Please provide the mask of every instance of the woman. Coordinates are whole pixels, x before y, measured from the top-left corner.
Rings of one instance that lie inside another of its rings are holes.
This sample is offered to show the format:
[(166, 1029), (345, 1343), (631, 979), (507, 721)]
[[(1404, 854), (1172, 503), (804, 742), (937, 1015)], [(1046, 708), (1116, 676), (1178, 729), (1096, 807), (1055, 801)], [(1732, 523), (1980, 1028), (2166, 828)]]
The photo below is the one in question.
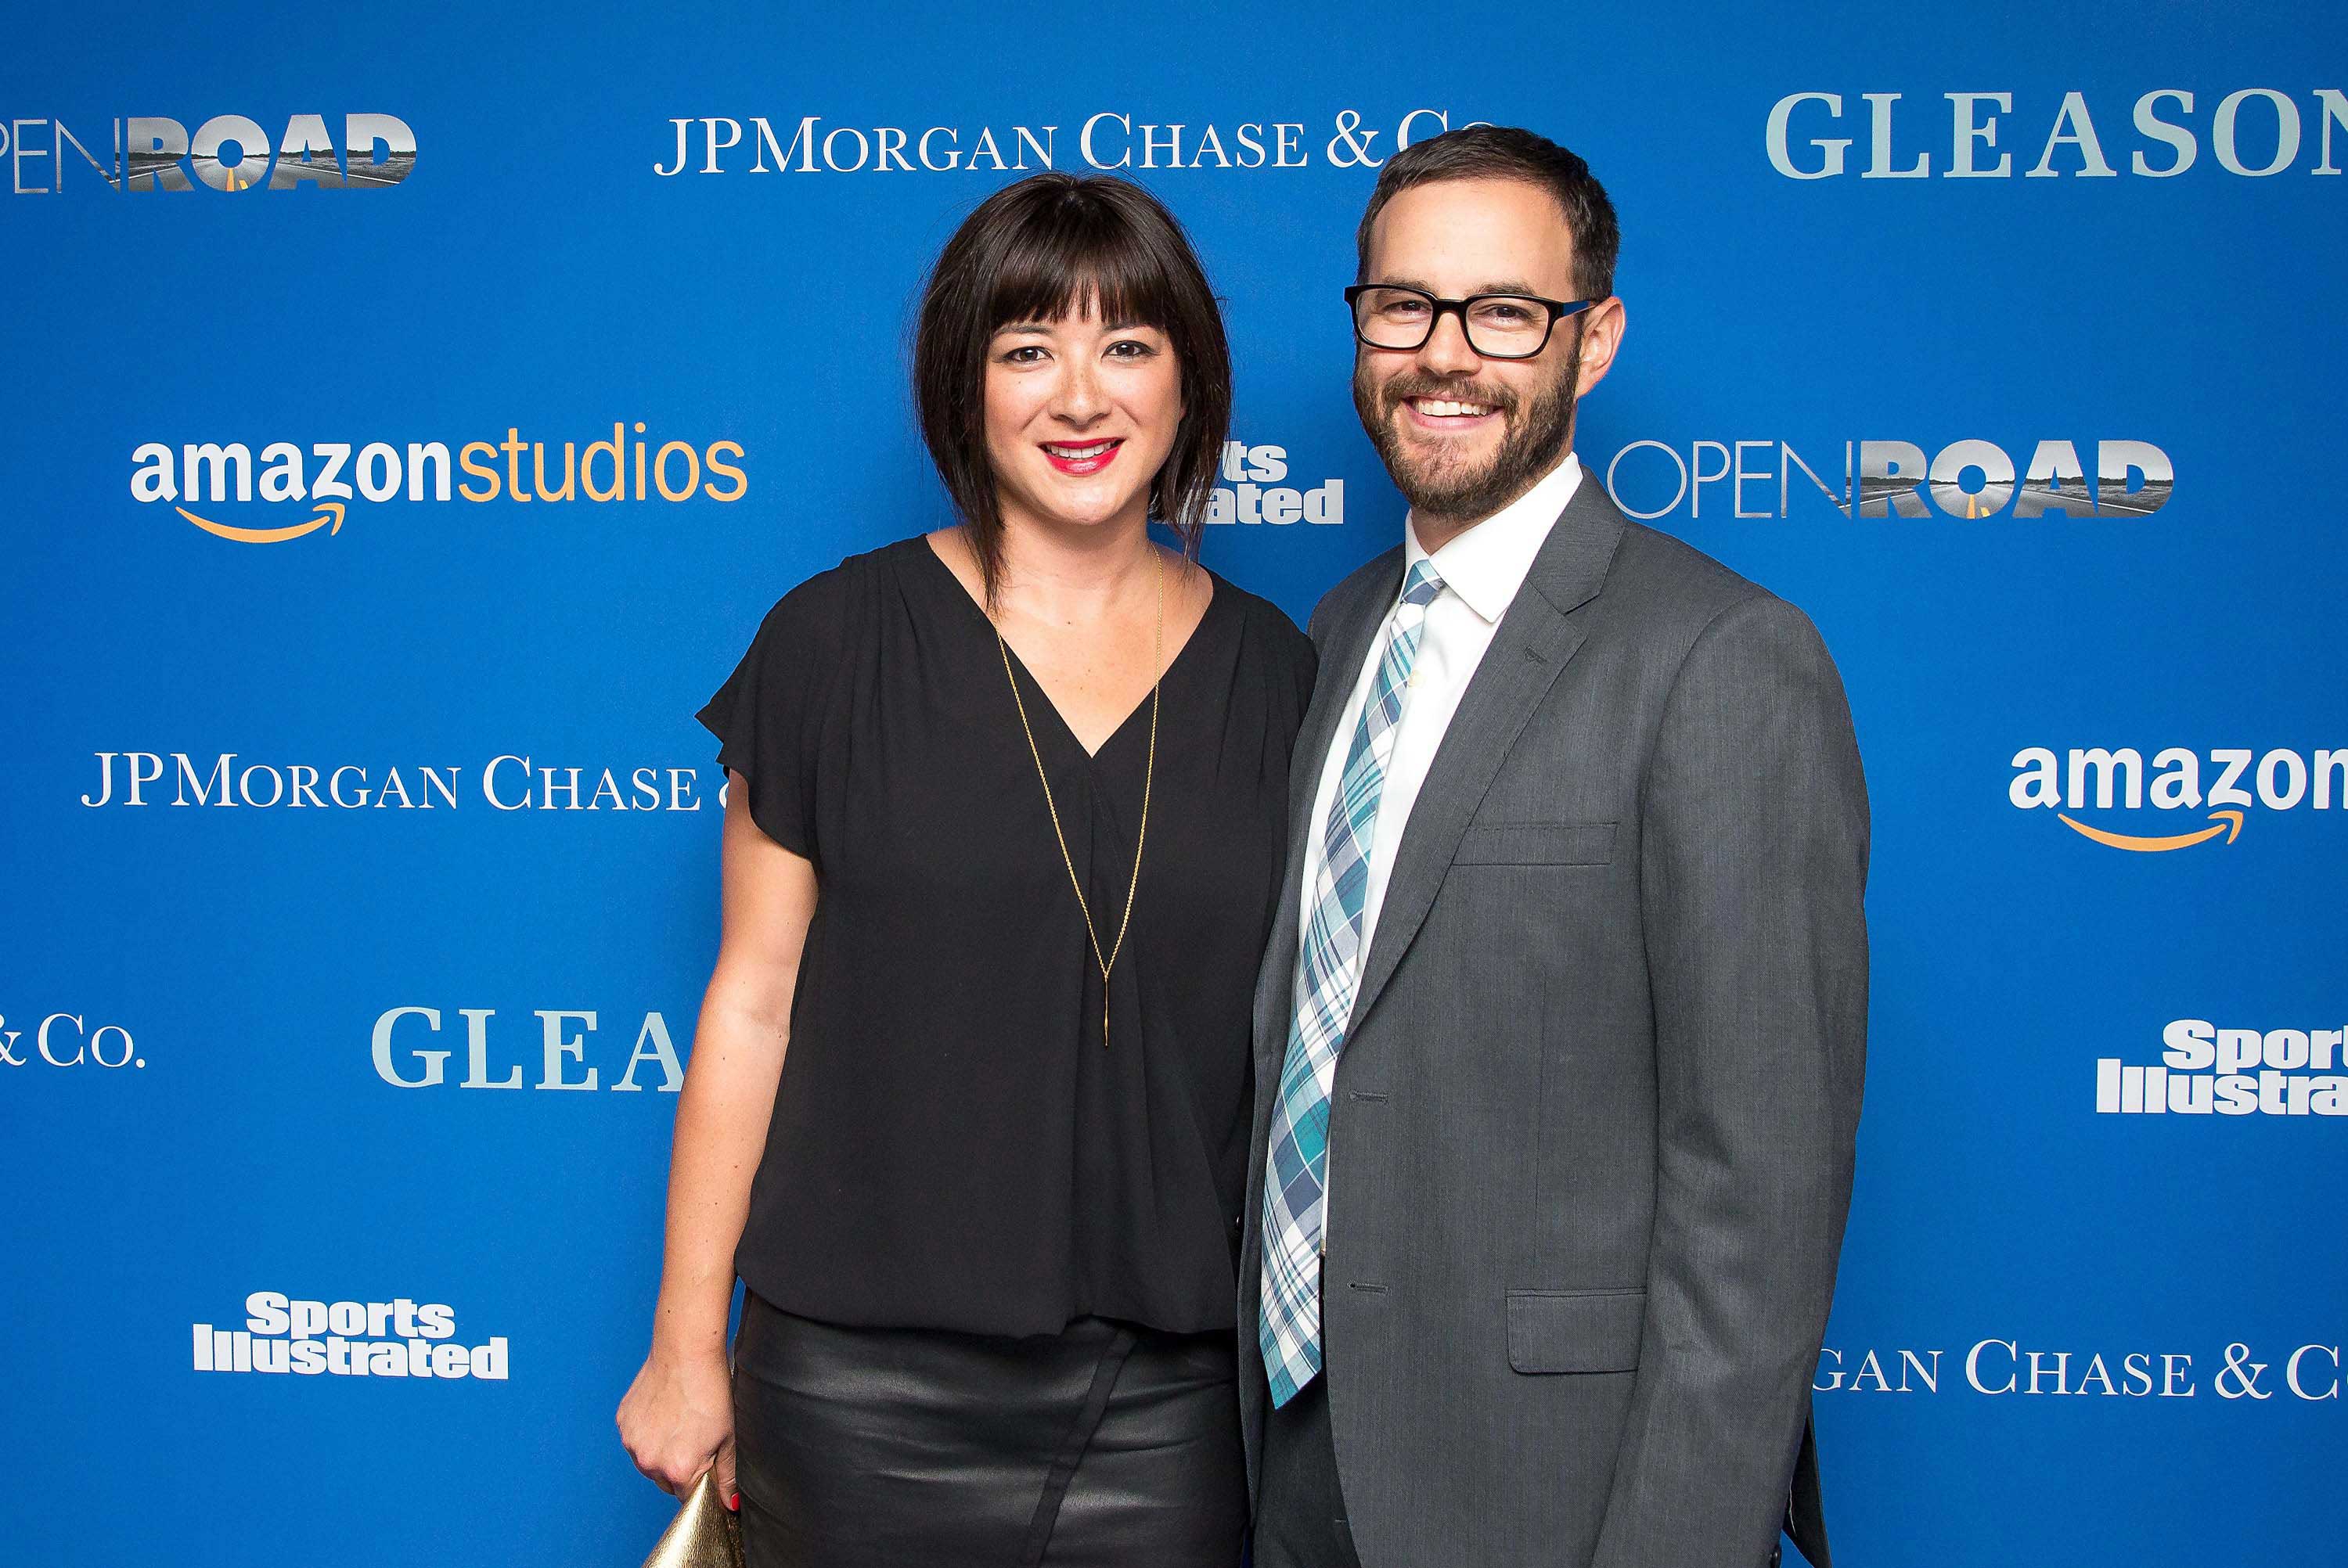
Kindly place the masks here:
[[(675, 1123), (664, 1276), (652, 1349), (617, 1417), (639, 1468), (679, 1491), (713, 1461), (728, 1493), (735, 1466), (752, 1566), (1007, 1563), (1224, 1567), (1238, 1561), (1247, 1510), (1234, 1398), (1235, 1258), (1250, 1132), (1251, 997), (1284, 856), (1288, 755), (1312, 685), (1313, 650), (1280, 611), (1193, 563), (1230, 417), (1229, 357), (1212, 292), (1177, 224), (1136, 186), (1053, 172), (1011, 185), (979, 206), (947, 245), (925, 290), (915, 347), (914, 394), (924, 438), (962, 521), (847, 560), (785, 596), (703, 714), (730, 775), (723, 841), (724, 932)], [(736, 1271), (747, 1286), (729, 1394), (724, 1329)], [(1153, 514), (1181, 536), (1179, 554), (1150, 541)]]

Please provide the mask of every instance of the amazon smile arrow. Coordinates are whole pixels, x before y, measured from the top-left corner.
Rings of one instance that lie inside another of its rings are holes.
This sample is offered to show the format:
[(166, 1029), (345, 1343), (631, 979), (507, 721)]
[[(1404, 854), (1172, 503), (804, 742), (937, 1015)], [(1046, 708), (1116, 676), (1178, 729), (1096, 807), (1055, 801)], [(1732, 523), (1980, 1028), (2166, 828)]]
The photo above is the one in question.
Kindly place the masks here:
[(2223, 834), (2229, 845), (2238, 837), (2246, 817), (2240, 810), (2221, 810), (2209, 815), (2214, 825), (2194, 833), (2167, 836), (2138, 836), (2114, 833), (2081, 823), (2066, 814), (2058, 814), (2059, 820), (2084, 836), (2108, 846), (2134, 852), (2153, 853), (2184, 849), (2213, 839)]
[(261, 544), (281, 542), (302, 537), (329, 525), (330, 535), (338, 532), (345, 517), (345, 507), (342, 501), (320, 501), (314, 518), (303, 523), (277, 528), (246, 528), (211, 521), (177, 506), (173, 507), (180, 515), (201, 528), (218, 537), (237, 542)]

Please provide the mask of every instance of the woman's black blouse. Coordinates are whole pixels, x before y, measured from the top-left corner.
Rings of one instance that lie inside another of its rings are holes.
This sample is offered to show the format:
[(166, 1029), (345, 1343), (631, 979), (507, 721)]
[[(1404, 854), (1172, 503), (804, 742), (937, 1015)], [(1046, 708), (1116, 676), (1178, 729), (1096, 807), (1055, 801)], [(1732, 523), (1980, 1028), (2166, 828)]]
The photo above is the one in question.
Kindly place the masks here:
[[(1109, 1045), (1103, 1049), (1101, 982), (989, 620), (942, 561), (918, 536), (846, 560), (785, 596), (699, 719), (722, 741), (718, 761), (747, 778), (752, 817), (772, 839), (814, 863), (819, 892), (798, 979), (787, 1059), (735, 1266), (750, 1288), (786, 1311), (849, 1326), (933, 1327), (1003, 1335), (1053, 1333), (1088, 1314), (1181, 1333), (1233, 1327), (1237, 1245), (1251, 1133), (1252, 994), (1284, 864), (1290, 752), (1313, 686), (1313, 648), (1277, 608), (1216, 576), (1205, 617), (1163, 673), (1154, 790), (1130, 932), (1112, 974)], [(1126, 905), (1150, 733), (1147, 699), (1090, 757), (1013, 655), (1067, 845), (1107, 948)]]

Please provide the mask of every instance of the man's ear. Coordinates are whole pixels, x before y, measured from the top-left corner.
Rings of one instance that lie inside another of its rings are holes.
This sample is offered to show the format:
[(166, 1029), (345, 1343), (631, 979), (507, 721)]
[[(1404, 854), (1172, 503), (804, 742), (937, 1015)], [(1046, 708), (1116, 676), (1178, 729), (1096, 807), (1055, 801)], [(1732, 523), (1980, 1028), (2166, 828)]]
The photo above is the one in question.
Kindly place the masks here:
[(1592, 306), (1585, 314), (1580, 346), (1580, 364), (1577, 398), (1587, 395), (1605, 375), (1619, 351), (1627, 323), (1624, 303), (1618, 296), (1611, 295)]

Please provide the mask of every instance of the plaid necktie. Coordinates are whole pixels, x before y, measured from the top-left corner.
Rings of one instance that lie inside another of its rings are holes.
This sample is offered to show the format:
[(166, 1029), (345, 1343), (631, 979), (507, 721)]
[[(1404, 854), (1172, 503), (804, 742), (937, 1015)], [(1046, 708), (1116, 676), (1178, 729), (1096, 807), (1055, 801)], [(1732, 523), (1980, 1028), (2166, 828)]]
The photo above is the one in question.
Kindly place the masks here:
[(1283, 1405), (1321, 1370), (1321, 1252), (1329, 1112), (1336, 1067), (1360, 980), (1369, 859), (1382, 792), (1427, 609), (1445, 589), (1430, 560), (1411, 567), (1375, 681), (1354, 730), (1324, 830), (1324, 849), (1300, 948), (1292, 1026), (1271, 1128), (1262, 1228), (1264, 1237), (1259, 1335), (1274, 1406)]

